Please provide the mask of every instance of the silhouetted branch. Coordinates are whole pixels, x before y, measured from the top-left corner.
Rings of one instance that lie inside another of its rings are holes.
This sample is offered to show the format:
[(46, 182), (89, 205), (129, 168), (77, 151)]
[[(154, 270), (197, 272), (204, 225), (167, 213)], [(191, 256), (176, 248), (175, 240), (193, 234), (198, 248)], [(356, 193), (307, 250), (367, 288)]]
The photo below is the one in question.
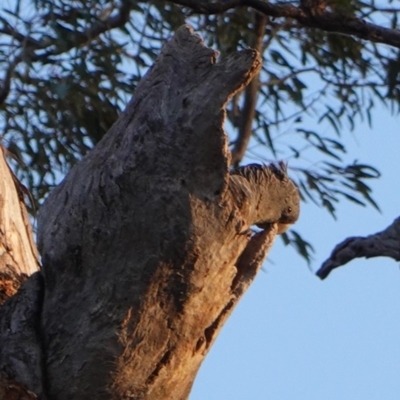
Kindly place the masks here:
[(386, 28), (366, 21), (360, 18), (340, 14), (336, 12), (324, 11), (316, 16), (311, 15), (301, 8), (288, 4), (283, 5), (270, 3), (260, 0), (230, 0), (211, 3), (203, 1), (193, 0), (172, 0), (173, 3), (185, 6), (191, 9), (193, 13), (206, 14), (220, 14), (237, 7), (250, 7), (266, 15), (277, 18), (291, 18), (297, 21), (305, 27), (322, 29), (324, 31), (352, 35), (358, 38), (374, 42), (387, 44), (394, 47), (400, 48), (400, 30)]

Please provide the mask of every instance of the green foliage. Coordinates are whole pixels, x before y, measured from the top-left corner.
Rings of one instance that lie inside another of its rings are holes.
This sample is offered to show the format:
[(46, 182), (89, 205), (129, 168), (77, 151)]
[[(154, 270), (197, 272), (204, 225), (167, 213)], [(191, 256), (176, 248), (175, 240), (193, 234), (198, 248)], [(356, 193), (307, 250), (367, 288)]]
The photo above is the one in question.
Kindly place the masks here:
[[(65, 173), (101, 139), (115, 121), (131, 97), (136, 85), (156, 57), (162, 45), (177, 27), (188, 21), (202, 35), (207, 44), (218, 49), (222, 57), (248, 46), (254, 39), (254, 13), (251, 9), (238, 8), (219, 15), (195, 15), (188, 9), (166, 1), (46, 0), (16, 0), (3, 3), (0, 10), (0, 68), (3, 84), (0, 93), (0, 121), (2, 143), (24, 163), (14, 165), (17, 174), (30, 189), (39, 203), (43, 201), (51, 187), (60, 181)], [(338, 200), (345, 199), (360, 205), (369, 204), (377, 208), (367, 181), (379, 177), (379, 172), (371, 166), (346, 159), (345, 140), (349, 132), (363, 119), (370, 123), (377, 100), (397, 111), (400, 100), (399, 82), (400, 60), (398, 51), (347, 36), (302, 27), (294, 20), (269, 18), (264, 39), (263, 63), (256, 116), (253, 126), (253, 142), (258, 153), (254, 161), (265, 162), (276, 159), (288, 159), (304, 201), (310, 201), (325, 209), (334, 216)], [(347, 17), (361, 17), (372, 23), (379, 13), (374, 1), (357, 1), (330, 0), (329, 8)], [(310, 261), (312, 248), (295, 230), (283, 236), (285, 243), (294, 245), (300, 254)], [(243, 99), (236, 96), (228, 114), (231, 124), (229, 133), (233, 144), (237, 136), (236, 125)], [(398, 13), (383, 14), (390, 19), (389, 26), (397, 26)]]

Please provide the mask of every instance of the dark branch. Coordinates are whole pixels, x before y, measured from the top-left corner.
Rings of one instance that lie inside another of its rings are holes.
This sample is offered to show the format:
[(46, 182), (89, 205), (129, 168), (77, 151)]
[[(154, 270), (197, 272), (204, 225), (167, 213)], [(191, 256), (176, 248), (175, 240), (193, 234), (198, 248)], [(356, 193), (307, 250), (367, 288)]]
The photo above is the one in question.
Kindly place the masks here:
[(11, 80), (16, 66), (19, 62), (21, 57), (17, 57), (9, 66), (5, 74), (5, 76), (3, 81), (0, 86), (0, 106), (4, 103), (9, 94), (11, 86)]
[(43, 48), (44, 46), (40, 44), (40, 42), (32, 38), (21, 33), (16, 30), (3, 19), (2, 20), (2, 21), (4, 25), (0, 29), (0, 33), (3, 34), (10, 36), (21, 44), (25, 46), (27, 45), (31, 47), (32, 49), (36, 49)]
[(348, 238), (338, 245), (336, 246), (331, 255), (322, 265), (320, 269), (316, 273), (319, 278), (324, 279), (327, 277), (332, 270), (343, 265), (356, 258), (364, 257), (368, 258), (382, 256), (390, 257), (397, 261), (400, 261), (400, 244), (399, 240), (400, 234), (400, 218), (397, 218), (392, 224), (383, 231), (366, 237), (352, 237)]
[(298, 21), (303, 27), (316, 28), (329, 32), (332, 32), (355, 36), (362, 39), (374, 42), (387, 44), (394, 47), (400, 48), (400, 31), (383, 27), (367, 22), (363, 19), (352, 16), (343, 15), (335, 12), (325, 11), (315, 16), (311, 15), (302, 9), (289, 4), (283, 5), (273, 4), (259, 0), (229, 0), (222, 2), (211, 3), (194, 0), (172, 0), (171, 2), (190, 8), (194, 13), (205, 14), (220, 14), (225, 12), (230, 9), (238, 7), (250, 7), (266, 15), (277, 18), (291, 18)]
[[(99, 21), (90, 28), (83, 32), (71, 32), (70, 37), (74, 39), (69, 41), (67, 45), (61, 48), (57, 47), (55, 38), (41, 42), (21, 33), (16, 30), (2, 18), (3, 25), (0, 29), (0, 33), (7, 34), (19, 42), (22, 46), (22, 51), (10, 64), (0, 88), (0, 105), (4, 103), (9, 94), (12, 76), (16, 67), (21, 61), (28, 60), (31, 62), (42, 61), (47, 61), (49, 57), (56, 56), (69, 51), (75, 47), (79, 47), (99, 36), (101, 34), (110, 30), (124, 26), (128, 22), (132, 5), (129, 0), (124, 0), (118, 10), (116, 15), (108, 18), (103, 21)], [(46, 51), (41, 54), (36, 54), (37, 49)], [(47, 51), (44, 50), (53, 48)]]
[(81, 32), (73, 32), (75, 40), (69, 42), (67, 46), (60, 49), (55, 49), (45, 53), (45, 54), (36, 57), (33, 61), (41, 60), (53, 56), (61, 54), (67, 52), (73, 48), (81, 46), (94, 39), (103, 33), (111, 30), (117, 28), (124, 26), (129, 20), (131, 10), (133, 6), (129, 0), (124, 0), (121, 5), (118, 9), (117, 15), (110, 17), (103, 21), (99, 21), (90, 28), (85, 31)]
[[(252, 134), (252, 125), (254, 118), (256, 109), (257, 95), (259, 88), (259, 74), (257, 74), (245, 90), (245, 94), (243, 111), (240, 117), (240, 122), (238, 138), (232, 151), (232, 165), (238, 166), (243, 158), (248, 146), (249, 141)], [(267, 16), (257, 13), (255, 15), (255, 27), (254, 32), (255, 38), (252, 47), (261, 54), (263, 53), (263, 39), (265, 34), (265, 30), (267, 22)]]

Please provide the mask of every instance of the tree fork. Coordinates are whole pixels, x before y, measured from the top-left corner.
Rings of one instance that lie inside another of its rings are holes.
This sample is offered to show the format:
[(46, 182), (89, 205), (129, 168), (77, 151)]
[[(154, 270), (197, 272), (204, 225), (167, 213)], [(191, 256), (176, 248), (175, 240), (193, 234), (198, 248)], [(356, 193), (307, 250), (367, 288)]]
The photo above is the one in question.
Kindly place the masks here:
[[(1, 375), (21, 383), (40, 397), (53, 400), (74, 399), (186, 399), (200, 365), (226, 319), (256, 275), (277, 233), (277, 225), (252, 236), (249, 228), (254, 221), (254, 206), (246, 196), (238, 199), (229, 184), (230, 155), (223, 127), (227, 100), (249, 82), (261, 67), (260, 54), (249, 48), (216, 63), (216, 52), (206, 47), (189, 26), (182, 26), (164, 47), (155, 63), (138, 86), (133, 98), (122, 115), (94, 150), (73, 168), (61, 184), (53, 191), (40, 210), (38, 218), (38, 243), (43, 265), (41, 271), (31, 276), (19, 292), (0, 309)], [(14, 356), (5, 350), (19, 339), (32, 343), (34, 357), (13, 364), (10, 371), (4, 368)]]

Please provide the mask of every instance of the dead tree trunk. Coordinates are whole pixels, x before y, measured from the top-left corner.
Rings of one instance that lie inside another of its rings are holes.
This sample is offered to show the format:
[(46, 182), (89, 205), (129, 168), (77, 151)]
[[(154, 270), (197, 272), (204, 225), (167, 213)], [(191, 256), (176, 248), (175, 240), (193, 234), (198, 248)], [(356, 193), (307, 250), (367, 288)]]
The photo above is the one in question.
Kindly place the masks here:
[[(52, 400), (79, 399), (186, 399), (200, 365), (223, 324), (258, 270), (277, 232), (276, 225), (251, 237), (249, 228), (256, 220), (254, 213), (256, 208), (247, 192), (240, 196), (231, 188), (229, 170), (230, 156), (223, 127), (226, 101), (256, 74), (260, 67), (260, 58), (255, 50), (245, 50), (217, 63), (215, 52), (204, 45), (188, 26), (183, 26), (164, 47), (158, 59), (137, 88), (133, 98), (120, 118), (94, 150), (76, 165), (49, 197), (38, 214), (38, 245), (42, 259), (42, 271), (30, 278), (17, 295), (8, 300), (0, 311), (0, 370), (3, 377), (20, 382), (41, 397)], [(32, 357), (17, 357), (4, 349), (20, 340), (30, 345)]]

